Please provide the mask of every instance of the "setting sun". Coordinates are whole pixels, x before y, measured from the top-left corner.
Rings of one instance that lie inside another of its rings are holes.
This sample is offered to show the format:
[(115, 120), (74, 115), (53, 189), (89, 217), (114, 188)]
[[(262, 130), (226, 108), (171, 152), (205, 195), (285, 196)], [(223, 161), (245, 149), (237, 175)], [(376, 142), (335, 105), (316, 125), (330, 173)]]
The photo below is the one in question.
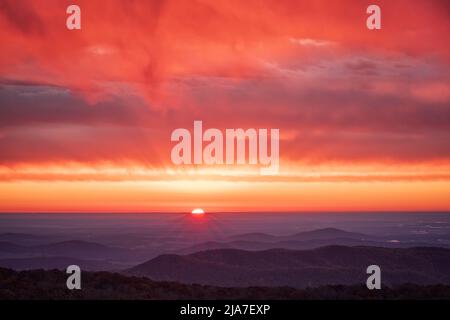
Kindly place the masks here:
[(205, 213), (203, 209), (199, 208), (194, 208), (196, 209), (193, 209), (191, 213), (195, 215), (203, 215)]

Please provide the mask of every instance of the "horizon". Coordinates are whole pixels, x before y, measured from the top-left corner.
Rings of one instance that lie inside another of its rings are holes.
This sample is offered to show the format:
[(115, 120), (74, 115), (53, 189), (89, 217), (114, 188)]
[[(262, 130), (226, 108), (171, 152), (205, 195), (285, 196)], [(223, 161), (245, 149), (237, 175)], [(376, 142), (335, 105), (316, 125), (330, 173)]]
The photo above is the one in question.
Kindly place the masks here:
[[(401, 210), (397, 211), (392, 210), (380, 211), (307, 211), (282, 211), (280, 210), (264, 211), (257, 210), (259, 211), (205, 211), (204, 215), (219, 214), (294, 214), (305, 215), (309, 214), (313, 215), (320, 214), (362, 214), (450, 214), (450, 210), (446, 211), (433, 211), (429, 210), (425, 211), (405, 211)], [(0, 212), (0, 215), (13, 214), (102, 214), (121, 215), (160, 214), (184, 214), (188, 215), (193, 214), (188, 210), (184, 211), (130, 211), (126, 212), (122, 211), (49, 211), (24, 211), (12, 212), (4, 211)]]

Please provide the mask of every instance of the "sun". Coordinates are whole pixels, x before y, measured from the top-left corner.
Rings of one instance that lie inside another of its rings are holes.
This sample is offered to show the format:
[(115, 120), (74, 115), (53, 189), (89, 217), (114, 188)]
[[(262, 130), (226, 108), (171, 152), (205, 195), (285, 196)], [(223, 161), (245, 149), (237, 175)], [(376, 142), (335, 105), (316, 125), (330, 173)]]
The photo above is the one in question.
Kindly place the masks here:
[(205, 214), (204, 210), (200, 208), (196, 208), (192, 210), (191, 214), (196, 215), (201, 215)]

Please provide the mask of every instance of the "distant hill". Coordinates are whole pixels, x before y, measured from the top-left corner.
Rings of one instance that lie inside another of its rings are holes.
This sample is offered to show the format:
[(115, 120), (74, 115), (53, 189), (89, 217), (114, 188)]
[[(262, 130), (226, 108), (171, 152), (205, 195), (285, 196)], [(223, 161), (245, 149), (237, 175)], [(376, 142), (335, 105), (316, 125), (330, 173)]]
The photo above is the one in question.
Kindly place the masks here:
[(392, 288), (386, 286), (381, 290), (368, 290), (364, 285), (350, 286), (323, 286), (315, 288), (297, 289), (290, 287), (267, 287), (227, 288), (197, 285), (189, 285), (172, 282), (156, 282), (146, 278), (131, 277), (115, 273), (105, 272), (82, 272), (82, 290), (68, 290), (65, 286), (67, 276), (64, 272), (55, 270), (48, 271), (40, 270), (16, 272), (12, 270), (0, 268), (0, 300), (15, 299), (37, 299), (41, 300), (56, 299), (150, 299), (184, 300), (219, 299), (283, 300), (332, 299), (396, 299), (450, 299), (450, 286), (440, 285), (424, 286), (405, 284)]
[[(13, 268), (18, 270), (40, 268), (58, 268), (62, 265), (60, 261), (62, 256), (69, 261), (81, 260), (88, 266), (90, 270), (118, 270), (128, 268), (161, 254), (161, 251), (154, 249), (133, 249), (113, 247), (93, 242), (78, 240), (69, 240), (45, 244), (35, 245), (22, 245), (0, 240), (0, 266)], [(22, 240), (27, 236), (19, 235)], [(31, 263), (27, 268), (26, 264), (27, 262)], [(13, 238), (18, 235), (14, 234)], [(9, 236), (4, 238), (12, 238)]]
[(14, 255), (27, 255), (27, 257), (41, 257), (64, 256), (69, 256), (74, 258), (87, 259), (102, 259), (113, 258), (125, 254), (127, 250), (107, 246), (91, 242), (76, 240), (69, 241), (65, 241), (47, 244), (30, 246), (20, 245), (9, 242), (0, 242), (0, 257), (7, 258), (4, 256), (16, 258)]
[(21, 233), (1, 233), (0, 236), (0, 241), (9, 242), (21, 245), (36, 245), (45, 243), (54, 242), (57, 237), (48, 235), (40, 235)]
[(230, 240), (237, 241), (243, 241), (264, 242), (272, 242), (279, 241), (281, 237), (262, 233), (245, 233), (247, 234), (243, 234), (232, 236), (231, 235)]
[(112, 264), (105, 261), (87, 260), (78, 259), (66, 257), (37, 257), (33, 258), (22, 258), (4, 259), (0, 259), (0, 267), (6, 268), (10, 268), (16, 270), (30, 270), (39, 269), (50, 270), (55, 269), (64, 270), (70, 265), (78, 265), (83, 270), (91, 271), (112, 270), (116, 270), (119, 268), (117, 266)]
[(350, 232), (334, 228), (324, 228), (310, 231), (302, 232), (291, 235), (285, 236), (278, 236), (270, 235), (262, 233), (251, 233), (233, 236), (229, 238), (232, 240), (266, 242), (293, 241), (293, 240), (298, 241), (312, 240), (327, 239), (343, 238), (352, 239), (373, 239), (376, 237), (358, 233)]
[(232, 236), (218, 241), (210, 241), (196, 244), (183, 248), (175, 250), (171, 253), (185, 255), (201, 251), (223, 249), (237, 249), (253, 251), (258, 251), (274, 249), (306, 250), (335, 245), (342, 246), (365, 246), (395, 248), (426, 247), (437, 247), (450, 248), (450, 241), (446, 241), (446, 235), (435, 235), (426, 237), (414, 235), (398, 235), (399, 240), (394, 240), (390, 237), (382, 237), (346, 231), (334, 228), (325, 228), (283, 236), (278, 236), (261, 233), (250, 233)]
[(21, 246), (23, 245), (18, 245), (10, 242), (4, 241), (0, 241), (0, 253), (16, 254), (19, 253), (27, 252), (27, 247)]
[(310, 240), (329, 239), (338, 238), (359, 239), (359, 240), (366, 239), (372, 239), (376, 238), (376, 237), (360, 233), (350, 232), (334, 228), (323, 228), (325, 229), (320, 229), (304, 232), (302, 232), (292, 235), (285, 237), (291, 240)]
[(330, 246), (312, 250), (297, 251), (281, 249), (276, 249), (264, 251), (248, 251), (232, 249), (223, 249), (199, 252), (183, 256), (174, 254), (162, 255), (128, 270), (128, 274), (143, 276), (156, 280), (173, 281), (221, 286), (291, 286), (299, 288), (338, 284), (349, 285), (365, 283), (367, 276), (365, 271), (368, 265), (376, 264), (380, 266), (382, 270), (383, 285), (395, 285), (407, 282), (419, 284), (450, 284), (450, 250), (442, 248), (430, 248), (426, 247), (401, 249), (372, 247), (354, 247)]
[(72, 240), (41, 245), (29, 246), (19, 245), (4, 241), (0, 243), (0, 267), (12, 268), (18, 270), (26, 270), (42, 268), (45, 269), (65, 269), (68, 265), (73, 264), (84, 266), (86, 270), (118, 270), (130, 267), (136, 264), (152, 257), (152, 253), (147, 250), (133, 250), (111, 247), (96, 243), (76, 240)]
[[(271, 242), (263, 242), (239, 240), (227, 242), (212, 241), (201, 243), (174, 251), (173, 253), (184, 255), (202, 251), (222, 249), (238, 249), (252, 251), (259, 251), (275, 249), (306, 250), (335, 245), (342, 246), (368, 246), (375, 247), (398, 248), (423, 247), (430, 247), (431, 245), (425, 242), (422, 243), (418, 242), (398, 242), (365, 240), (346, 238), (334, 238), (332, 239), (325, 239), (307, 240), (301, 241), (291, 240)], [(443, 243), (438, 247), (450, 248), (450, 244)]]
[(110, 247), (96, 243), (84, 241), (74, 240), (66, 241), (54, 243), (38, 246), (32, 248), (33, 252), (48, 256), (58, 256), (69, 255), (72, 257), (81, 257), (85, 259), (93, 258), (94, 259), (109, 258), (121, 254), (124, 250), (117, 248)]

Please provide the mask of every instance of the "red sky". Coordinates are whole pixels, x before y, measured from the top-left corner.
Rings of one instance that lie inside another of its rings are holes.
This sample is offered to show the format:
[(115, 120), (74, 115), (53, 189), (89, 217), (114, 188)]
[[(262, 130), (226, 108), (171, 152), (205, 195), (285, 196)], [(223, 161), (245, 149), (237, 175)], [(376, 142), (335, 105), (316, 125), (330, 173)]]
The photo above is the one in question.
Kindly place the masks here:
[[(229, 1), (98, 1), (12, 1), (0, 0), (0, 211), (137, 211), (188, 210), (193, 207), (204, 207), (208, 210), (300, 210), (304, 211), (411, 210), (450, 210), (450, 45), (448, 39), (450, 28), (450, 4), (447, 0), (387, 1)], [(258, 170), (245, 166), (213, 167), (174, 166), (170, 159), (170, 133), (177, 128), (192, 128), (193, 120), (202, 120), (205, 128), (280, 128), (280, 170), (277, 176), (261, 177)], [(73, 2), (81, 6), (82, 30), (68, 31), (65, 26), (66, 7)], [(370, 31), (365, 26), (367, 5), (377, 3), (382, 9), (382, 30)]]

